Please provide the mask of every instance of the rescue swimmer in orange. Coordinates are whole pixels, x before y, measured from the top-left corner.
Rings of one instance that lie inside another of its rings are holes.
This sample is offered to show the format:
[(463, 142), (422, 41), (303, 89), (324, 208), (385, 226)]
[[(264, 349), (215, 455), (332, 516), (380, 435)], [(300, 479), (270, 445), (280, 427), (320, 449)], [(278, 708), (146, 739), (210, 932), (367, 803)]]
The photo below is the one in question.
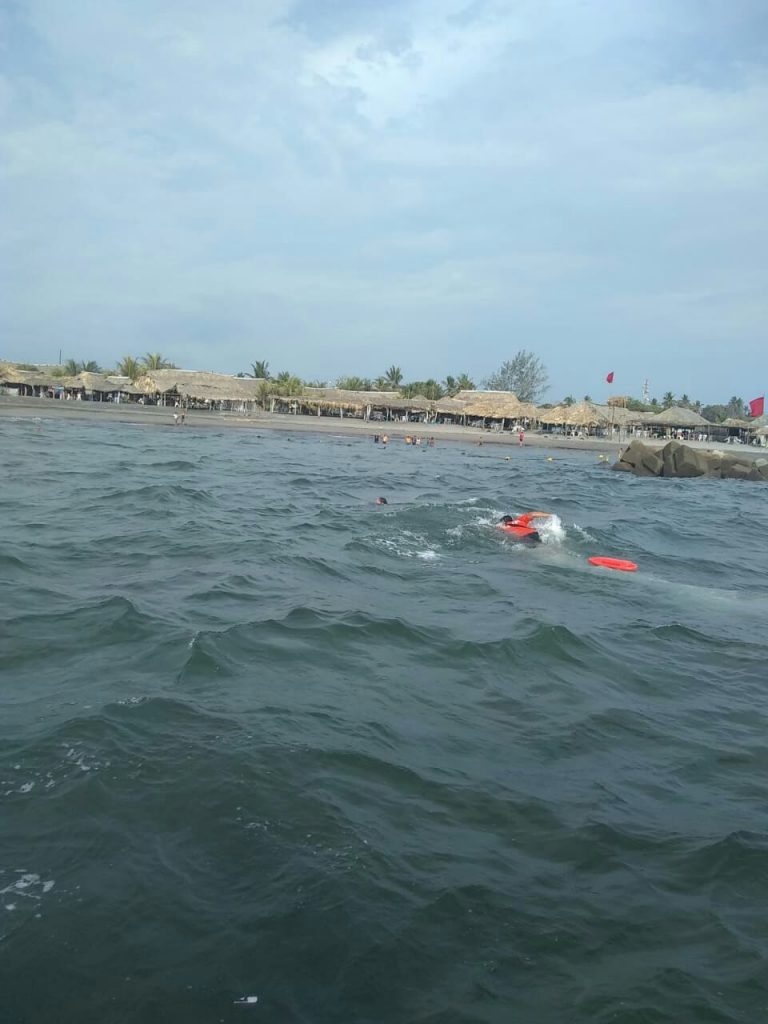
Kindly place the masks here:
[(518, 516), (504, 515), (498, 524), (498, 528), (519, 541), (533, 544), (541, 542), (541, 537), (537, 529), (531, 525), (534, 520), (541, 518), (549, 518), (551, 514), (542, 512), (530, 512)]

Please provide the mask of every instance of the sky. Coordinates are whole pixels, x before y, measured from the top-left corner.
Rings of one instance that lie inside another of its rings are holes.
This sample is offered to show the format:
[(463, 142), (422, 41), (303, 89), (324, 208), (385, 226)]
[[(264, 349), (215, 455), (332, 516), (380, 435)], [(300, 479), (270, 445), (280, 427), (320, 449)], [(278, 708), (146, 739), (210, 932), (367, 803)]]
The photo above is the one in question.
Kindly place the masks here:
[(565, 395), (607, 397), (606, 373), (615, 370), (614, 394), (683, 392), (706, 403), (768, 391), (768, 4), (763, 0), (400, 0), (130, 0), (0, 0), (0, 357), (36, 362), (91, 358), (108, 367), (124, 355), (158, 351), (182, 367), (237, 373), (259, 358), (308, 379), (333, 380), (344, 373), (376, 377), (394, 362), (409, 380), (468, 372), (477, 383), (522, 347), (538, 354), (550, 372), (549, 401)]

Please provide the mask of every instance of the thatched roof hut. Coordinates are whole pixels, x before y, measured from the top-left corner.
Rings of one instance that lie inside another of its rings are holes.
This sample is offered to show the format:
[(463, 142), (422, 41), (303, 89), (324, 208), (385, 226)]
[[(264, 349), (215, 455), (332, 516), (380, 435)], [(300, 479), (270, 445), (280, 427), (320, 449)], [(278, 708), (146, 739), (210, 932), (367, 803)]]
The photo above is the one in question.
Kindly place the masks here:
[(710, 422), (699, 414), (688, 408), (673, 406), (657, 414), (650, 417), (646, 422), (650, 425), (655, 425), (681, 428), (699, 426), (711, 426)]
[(535, 417), (535, 408), (526, 403), (522, 403), (513, 392), (506, 391), (462, 391), (457, 394), (456, 399), (464, 403), (464, 413), (468, 416), (486, 419), (510, 419), (531, 418), (531, 409), (533, 408)]
[(456, 397), (452, 397), (446, 396), (432, 403), (432, 407), (435, 412), (439, 414), (458, 416), (464, 415), (466, 408), (466, 403)]
[(159, 370), (147, 370), (134, 384), (142, 393), (150, 395), (176, 394), (181, 398), (207, 402), (256, 402), (259, 396), (258, 391), (261, 380), (256, 378), (241, 378), (228, 375), (204, 371), (191, 371), (175, 369), (163, 369)]
[(312, 388), (308, 387), (295, 399), (302, 405), (330, 409), (338, 409), (362, 411), (368, 408), (395, 408), (393, 404), (411, 400), (402, 399), (398, 391), (358, 391), (335, 388)]
[(723, 427), (744, 429), (748, 429), (752, 427), (752, 423), (744, 419), (734, 417), (730, 417), (718, 424)]
[(47, 388), (60, 385), (62, 378), (58, 378), (49, 373), (38, 370), (22, 370), (10, 363), (0, 364), (0, 382), (11, 385), (25, 385), (32, 388)]
[(546, 408), (539, 408), (538, 413), (538, 418), (543, 424), (550, 425), (562, 425), (566, 423), (569, 412), (572, 407), (561, 404), (548, 409)]
[(593, 403), (585, 401), (569, 407), (563, 423), (568, 425), (585, 428), (610, 425), (611, 421), (610, 411), (601, 409)]

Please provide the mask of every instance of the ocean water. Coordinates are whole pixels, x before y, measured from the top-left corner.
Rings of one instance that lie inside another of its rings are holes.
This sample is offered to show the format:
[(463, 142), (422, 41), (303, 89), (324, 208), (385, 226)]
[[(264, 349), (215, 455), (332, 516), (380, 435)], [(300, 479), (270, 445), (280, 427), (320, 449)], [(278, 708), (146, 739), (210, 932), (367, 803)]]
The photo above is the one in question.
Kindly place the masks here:
[[(379, 448), (365, 438), (4, 420), (0, 420), (0, 1017), (3, 1024), (213, 1024), (236, 1021), (372, 1024), (756, 1022), (768, 1014), (768, 587), (768, 487), (740, 482), (641, 480), (607, 471), (592, 454), (451, 445)], [(493, 527), (498, 515), (530, 509), (556, 513), (539, 548), (520, 548)], [(592, 553), (635, 559), (636, 575), (589, 567)]]

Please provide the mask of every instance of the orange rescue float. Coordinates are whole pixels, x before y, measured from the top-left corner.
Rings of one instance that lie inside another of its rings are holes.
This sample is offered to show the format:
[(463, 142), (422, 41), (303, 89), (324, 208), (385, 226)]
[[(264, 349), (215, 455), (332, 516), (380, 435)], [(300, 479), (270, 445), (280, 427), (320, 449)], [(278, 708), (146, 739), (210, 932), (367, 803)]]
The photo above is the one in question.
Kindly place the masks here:
[(593, 556), (588, 558), (588, 562), (593, 565), (619, 571), (630, 572), (637, 571), (638, 567), (636, 563), (628, 560), (601, 556)]

